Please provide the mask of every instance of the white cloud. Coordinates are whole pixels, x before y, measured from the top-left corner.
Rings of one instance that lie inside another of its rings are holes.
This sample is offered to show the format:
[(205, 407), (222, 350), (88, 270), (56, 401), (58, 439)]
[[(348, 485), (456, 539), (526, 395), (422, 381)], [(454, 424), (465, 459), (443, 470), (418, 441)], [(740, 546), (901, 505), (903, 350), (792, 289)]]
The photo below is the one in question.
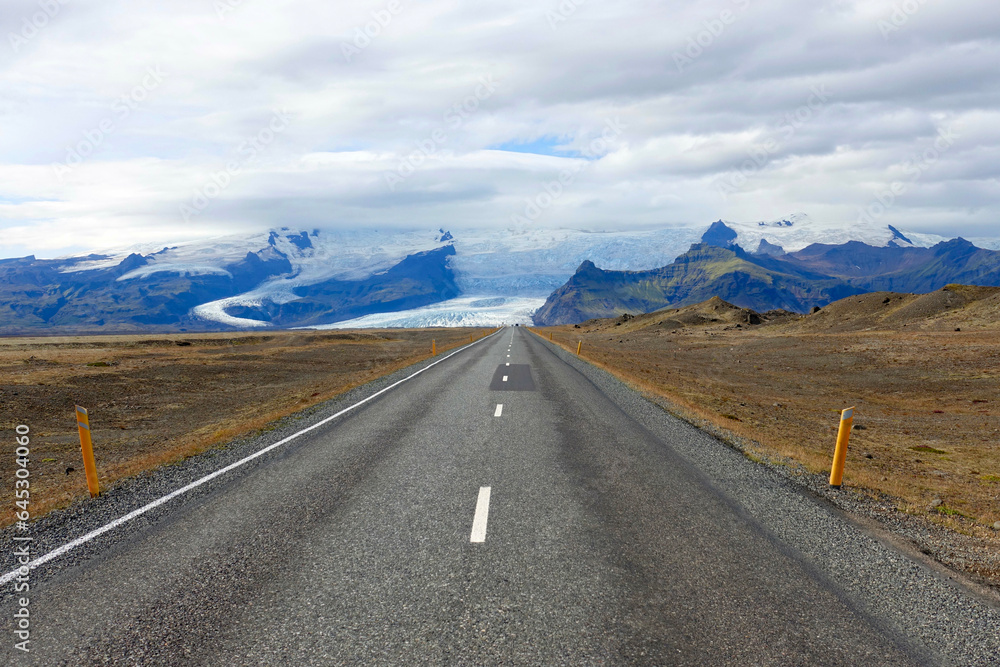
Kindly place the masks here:
[[(720, 0), (700, 3), (588, 0), (553, 23), (560, 2), (464, 3), (398, 0), (387, 22), (388, 0), (353, 3), (230, 0), (221, 16), (212, 0), (132, 3), (68, 0), (28, 39), (20, 35), (40, 7), (38, 1), (10, 0), (0, 21), (0, 230), (0, 255), (51, 254), (145, 241), (171, 241), (274, 226), (507, 226), (546, 183), (580, 162), (571, 152), (536, 155), (491, 150), (512, 142), (582, 151), (616, 117), (626, 128), (533, 223), (608, 229), (732, 219), (768, 219), (801, 209), (817, 220), (853, 222), (875, 194), (901, 178), (902, 166), (932, 143), (939, 130), (955, 126), (959, 138), (877, 221), (942, 235), (992, 236), (1000, 210), (1000, 69), (1000, 16), (986, 0), (922, 3), (886, 34), (882, 24), (900, 3), (836, 0), (810, 5), (790, 0)], [(235, 159), (241, 168), (208, 206), (185, 222), (180, 208)], [(62, 162), (111, 115), (115, 125), (69, 174), (57, 175), (51, 164)], [(444, 136), (401, 185), (390, 190), (385, 179), (439, 130)], [(249, 158), (245, 145), (282, 109), (289, 113), (288, 127)], [(166, 74), (123, 119), (113, 114), (115, 103), (142, 86), (152, 66)], [(736, 191), (720, 197), (718, 183), (732, 176), (764, 146), (770, 146)], [(787, 125), (818, 85), (830, 95), (789, 133)], [(703, 46), (680, 72), (673, 54), (687, 50), (692, 40)], [(367, 25), (372, 36), (359, 53), (344, 54)], [(476, 96), (484, 76), (500, 82), (494, 93)]]

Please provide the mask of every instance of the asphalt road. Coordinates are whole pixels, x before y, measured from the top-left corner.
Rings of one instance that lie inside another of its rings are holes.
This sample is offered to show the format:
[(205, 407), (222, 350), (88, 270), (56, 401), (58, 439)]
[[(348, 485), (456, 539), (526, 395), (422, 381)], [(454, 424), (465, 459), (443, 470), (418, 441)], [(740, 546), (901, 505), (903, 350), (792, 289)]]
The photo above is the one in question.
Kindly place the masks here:
[[(401, 665), (564, 665), (619, 664), (694, 665), (987, 665), (1000, 663), (1000, 616), (996, 607), (870, 535), (831, 508), (689, 425), (675, 420), (625, 387), (518, 327), (506, 329), (249, 465), (171, 501), (148, 518), (95, 539), (72, 555), (36, 569), (31, 592), (31, 654), (16, 651), (7, 632), (8, 664)], [(12, 630), (13, 601), (3, 601), (3, 622)]]

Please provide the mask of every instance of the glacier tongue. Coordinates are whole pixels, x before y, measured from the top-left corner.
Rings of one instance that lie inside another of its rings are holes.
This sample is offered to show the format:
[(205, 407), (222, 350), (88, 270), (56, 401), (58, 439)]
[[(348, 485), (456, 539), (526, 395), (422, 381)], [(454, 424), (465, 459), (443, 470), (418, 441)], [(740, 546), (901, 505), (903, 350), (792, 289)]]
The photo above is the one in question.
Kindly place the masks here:
[(370, 315), (336, 323), (305, 328), (325, 330), (334, 329), (375, 328), (464, 327), (493, 327), (508, 324), (530, 324), (532, 314), (546, 301), (542, 298), (479, 296), (467, 296), (412, 310)]
[(235, 305), (260, 306), (262, 302), (244, 298), (234, 297), (234, 298), (215, 301), (197, 306), (193, 309), (193, 314), (202, 319), (219, 323), (228, 326), (240, 328), (264, 328), (272, 326), (268, 322), (232, 316), (225, 311), (226, 307)]

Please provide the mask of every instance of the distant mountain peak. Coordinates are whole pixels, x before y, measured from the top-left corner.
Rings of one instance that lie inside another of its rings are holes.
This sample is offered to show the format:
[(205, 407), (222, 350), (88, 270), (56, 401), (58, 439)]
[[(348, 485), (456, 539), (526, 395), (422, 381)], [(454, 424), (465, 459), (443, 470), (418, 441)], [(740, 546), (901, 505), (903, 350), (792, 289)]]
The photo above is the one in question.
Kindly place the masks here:
[(893, 240), (898, 239), (901, 241), (905, 241), (911, 245), (913, 245), (913, 241), (903, 236), (903, 233), (891, 225), (889, 225), (889, 231), (892, 232), (892, 236)]
[(307, 231), (304, 231), (298, 234), (290, 234), (286, 235), (287, 240), (297, 247), (301, 250), (305, 250), (314, 247)]
[(912, 241), (904, 235), (897, 229), (891, 225), (888, 225), (888, 229), (892, 233), (892, 237), (887, 245), (893, 245), (899, 247), (909, 247), (914, 245)]
[(121, 262), (117, 268), (120, 274), (125, 274), (133, 270), (146, 265), (149, 263), (148, 259), (137, 253), (132, 253)]
[(721, 220), (711, 224), (709, 229), (702, 237), (702, 243), (718, 247), (727, 248), (735, 247), (738, 236), (736, 231), (731, 228)]
[(757, 249), (753, 254), (760, 256), (769, 256), (778, 257), (786, 254), (784, 248), (780, 245), (770, 243), (766, 238), (762, 238)]

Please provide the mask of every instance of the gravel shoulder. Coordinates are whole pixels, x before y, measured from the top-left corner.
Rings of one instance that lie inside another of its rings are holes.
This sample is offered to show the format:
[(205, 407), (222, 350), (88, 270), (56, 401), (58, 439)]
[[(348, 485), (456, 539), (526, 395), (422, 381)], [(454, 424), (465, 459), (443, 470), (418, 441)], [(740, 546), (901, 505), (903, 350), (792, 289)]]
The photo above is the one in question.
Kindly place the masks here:
[[(911, 549), (945, 565), (991, 596), (1000, 591), (1000, 532), (994, 526), (1000, 517), (1000, 335), (995, 331), (873, 331), (824, 334), (790, 332), (781, 326), (739, 327), (730, 324), (676, 329), (657, 327), (629, 330), (609, 321), (537, 331), (567, 352), (576, 352), (576, 342), (583, 341), (583, 359), (624, 381), (664, 409), (713, 434), (753, 460), (767, 465), (805, 489), (851, 514), (872, 521)], [(839, 409), (857, 406), (843, 489), (829, 488), (829, 467), (839, 424)]]

